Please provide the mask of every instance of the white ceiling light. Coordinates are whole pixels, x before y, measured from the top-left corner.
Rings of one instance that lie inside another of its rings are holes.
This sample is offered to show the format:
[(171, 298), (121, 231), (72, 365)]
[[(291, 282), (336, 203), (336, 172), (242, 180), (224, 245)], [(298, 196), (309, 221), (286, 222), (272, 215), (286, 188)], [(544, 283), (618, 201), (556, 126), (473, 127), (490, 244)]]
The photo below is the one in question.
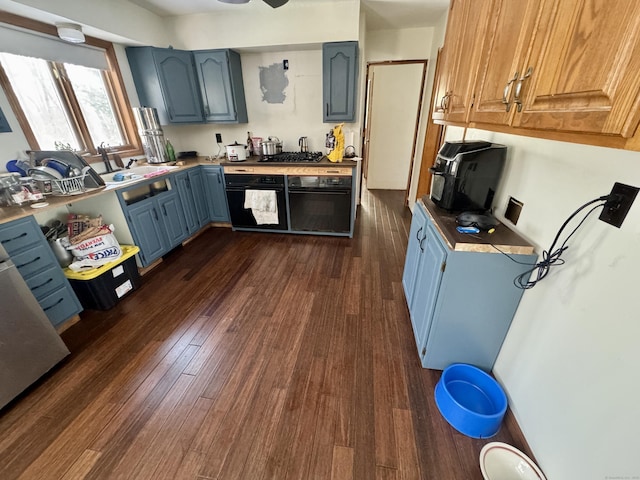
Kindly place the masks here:
[(223, 3), (236, 4), (242, 4), (247, 3), (250, 1), (248, 0), (218, 0)]
[(60, 39), (73, 43), (85, 43), (85, 37), (82, 31), (82, 27), (78, 24), (66, 23), (59, 23), (61, 24), (56, 24), (58, 35)]

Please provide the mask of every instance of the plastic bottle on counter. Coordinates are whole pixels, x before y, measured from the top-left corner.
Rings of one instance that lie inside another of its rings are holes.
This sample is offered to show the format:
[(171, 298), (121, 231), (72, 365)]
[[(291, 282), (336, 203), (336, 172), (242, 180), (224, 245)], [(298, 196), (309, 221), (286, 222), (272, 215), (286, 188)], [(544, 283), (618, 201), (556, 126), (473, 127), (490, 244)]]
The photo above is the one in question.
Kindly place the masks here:
[(170, 141), (167, 138), (166, 145), (167, 156), (170, 162), (171, 160), (172, 162), (176, 160), (175, 151)]

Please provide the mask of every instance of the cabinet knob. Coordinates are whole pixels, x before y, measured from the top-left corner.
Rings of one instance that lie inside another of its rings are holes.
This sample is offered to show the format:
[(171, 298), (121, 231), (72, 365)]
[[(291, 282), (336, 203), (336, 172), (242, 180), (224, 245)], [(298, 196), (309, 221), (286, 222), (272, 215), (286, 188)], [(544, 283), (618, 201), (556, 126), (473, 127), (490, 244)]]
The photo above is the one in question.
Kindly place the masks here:
[(512, 84), (517, 80), (519, 74), (520, 73), (516, 71), (513, 77), (507, 83), (504, 89), (503, 94), (502, 103), (505, 104), (506, 108), (506, 112), (510, 112), (511, 105), (509, 101), (510, 92)]
[(517, 111), (521, 113), (522, 107), (522, 102), (520, 96), (522, 92), (522, 86), (524, 81), (532, 75), (533, 71), (533, 67), (529, 67), (526, 72), (524, 76), (520, 78), (520, 79), (516, 85), (514, 95), (514, 102), (517, 106)]

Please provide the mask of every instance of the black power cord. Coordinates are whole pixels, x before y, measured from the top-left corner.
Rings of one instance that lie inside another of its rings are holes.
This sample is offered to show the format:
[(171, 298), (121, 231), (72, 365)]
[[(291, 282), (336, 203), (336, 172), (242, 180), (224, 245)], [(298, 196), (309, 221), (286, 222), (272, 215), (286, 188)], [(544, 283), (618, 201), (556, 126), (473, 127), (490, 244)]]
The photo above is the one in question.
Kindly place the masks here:
[[(619, 195), (605, 195), (590, 201), (581, 206), (568, 217), (558, 231), (549, 249), (543, 251), (542, 260), (534, 264), (518, 261), (491, 243), (491, 246), (514, 262), (523, 265), (528, 265), (533, 267), (514, 278), (514, 285), (521, 289), (528, 289), (533, 288), (536, 284), (547, 276), (551, 267), (564, 265), (565, 261), (561, 257), (564, 251), (568, 249), (567, 242), (576, 232), (589, 216), (593, 212), (604, 205), (607, 201), (615, 199)], [(562, 244), (559, 248), (555, 248), (563, 231), (569, 223), (576, 215), (589, 206), (598, 203), (589, 210), (578, 224), (564, 240)], [(531, 277), (534, 272), (537, 272), (532, 280)]]

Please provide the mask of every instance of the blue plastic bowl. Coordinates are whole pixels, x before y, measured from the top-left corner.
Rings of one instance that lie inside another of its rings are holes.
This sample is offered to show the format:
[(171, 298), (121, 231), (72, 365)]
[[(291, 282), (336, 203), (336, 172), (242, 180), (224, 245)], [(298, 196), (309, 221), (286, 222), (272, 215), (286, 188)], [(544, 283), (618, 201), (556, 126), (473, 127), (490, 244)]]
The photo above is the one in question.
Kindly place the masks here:
[(449, 424), (461, 433), (473, 438), (488, 438), (493, 436), (498, 432), (507, 408), (507, 398), (503, 390), (496, 380), (480, 369), (471, 365), (463, 364), (453, 364), (445, 369), (435, 389), (435, 401), (442, 415)]

